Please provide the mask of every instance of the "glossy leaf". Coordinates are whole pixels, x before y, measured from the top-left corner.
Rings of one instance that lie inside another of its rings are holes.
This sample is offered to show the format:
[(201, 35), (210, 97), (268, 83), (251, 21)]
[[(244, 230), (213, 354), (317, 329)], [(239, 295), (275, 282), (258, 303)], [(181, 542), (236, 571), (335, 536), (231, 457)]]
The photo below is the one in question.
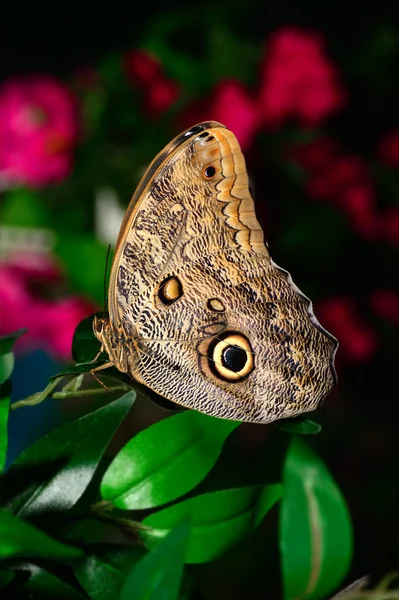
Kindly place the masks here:
[(0, 513), (1, 533), (0, 558), (3, 559), (20, 556), (40, 557), (55, 560), (67, 560), (77, 558), (82, 555), (82, 550), (60, 542), (25, 521), (5, 510)]
[(294, 438), (288, 450), (284, 468), (284, 492), (281, 510), (279, 538), (285, 593), (285, 599), (299, 598), (309, 600), (325, 597), (341, 582), (349, 567), (352, 555), (352, 531), (350, 518), (346, 504), (337, 485), (323, 462), (301, 439)]
[(161, 505), (177, 498), (195, 487), (205, 476), (216, 462), (226, 438), (240, 424), (237, 422), (213, 418), (193, 410), (172, 416), (157, 423), (141, 432), (128, 442), (115, 458), (104, 475), (100, 488), (102, 497), (122, 509), (143, 509)]
[(13, 370), (15, 360), (13, 351), (6, 354), (0, 354), (0, 385), (4, 383), (10, 376)]
[[(90, 482), (106, 447), (117, 428), (130, 409), (135, 399), (135, 392), (129, 392), (117, 400), (46, 435), (24, 451), (7, 472), (4, 479), (4, 495), (9, 508), (15, 513), (29, 516), (43, 512), (64, 511), (72, 507), (81, 496)], [(14, 487), (24, 481), (22, 490)]]
[(33, 598), (40, 598), (40, 600), (87, 600), (87, 596), (81, 593), (48, 571), (33, 564), (29, 566), (30, 576), (24, 586), (24, 589), (31, 594)]
[[(101, 346), (99, 341), (95, 336), (93, 330), (93, 320), (95, 315), (93, 314), (81, 321), (76, 328), (74, 334), (72, 344), (72, 356), (75, 361), (79, 363), (89, 363), (98, 353)], [(103, 313), (97, 313), (98, 316), (103, 316)]]
[(120, 596), (120, 600), (162, 600), (172, 600), (177, 599), (183, 572), (190, 531), (189, 519), (185, 518), (173, 528), (170, 532), (154, 549), (141, 559), (134, 567), (127, 579)]
[(0, 355), (4, 355), (11, 351), (12, 348), (17, 339), (27, 332), (27, 329), (20, 329), (6, 336), (0, 337)]
[(273, 505), (280, 499), (282, 492), (282, 485), (277, 485), (246, 487), (215, 492), (197, 496), (161, 510), (145, 518), (142, 523), (151, 529), (138, 532), (147, 547), (152, 547), (169, 532), (184, 515), (190, 515), (192, 525), (186, 563), (200, 563), (215, 560), (256, 528)]
[(142, 557), (146, 552), (140, 548), (131, 548), (127, 546), (119, 546), (111, 544), (94, 544), (91, 553), (83, 560), (76, 563), (75, 572), (77, 578), (84, 589), (92, 600), (105, 600), (118, 597), (125, 583), (126, 577), (133, 567)]
[(0, 393), (0, 474), (4, 470), (6, 462), (7, 455), (8, 441), (8, 420), (10, 407), (11, 387), (11, 381), (7, 381), (1, 386)]
[(290, 433), (303, 434), (315, 434), (321, 432), (322, 426), (318, 423), (309, 419), (305, 418), (297, 417), (299, 418), (285, 419), (280, 420), (275, 423), (275, 426), (282, 430)]

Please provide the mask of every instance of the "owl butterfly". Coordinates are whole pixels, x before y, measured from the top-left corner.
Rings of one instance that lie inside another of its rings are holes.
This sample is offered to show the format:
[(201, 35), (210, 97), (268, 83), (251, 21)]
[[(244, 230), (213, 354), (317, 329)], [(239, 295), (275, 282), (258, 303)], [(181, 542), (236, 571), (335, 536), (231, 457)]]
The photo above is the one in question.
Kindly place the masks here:
[(255, 214), (244, 158), (235, 135), (219, 122), (204, 122), (193, 127), (175, 138), (152, 162), (135, 192), (124, 217), (117, 242), (109, 283), (109, 318), (94, 318), (93, 330), (110, 359), (102, 368), (112, 365), (171, 401), (207, 414), (222, 418), (261, 423), (298, 415), (316, 408), (336, 382), (334, 363), (337, 341), (316, 321), (310, 302), (293, 283), (289, 274), (274, 264), (265, 245), (263, 233)]

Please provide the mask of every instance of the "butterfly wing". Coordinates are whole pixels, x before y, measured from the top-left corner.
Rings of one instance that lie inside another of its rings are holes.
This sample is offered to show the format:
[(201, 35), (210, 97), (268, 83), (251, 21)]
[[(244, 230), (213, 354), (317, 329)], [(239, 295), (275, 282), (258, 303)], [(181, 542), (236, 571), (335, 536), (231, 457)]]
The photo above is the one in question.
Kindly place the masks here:
[(153, 161), (132, 199), (121, 227), (111, 275), (109, 299), (111, 328), (118, 332), (118, 341), (126, 350), (125, 362), (131, 375), (168, 399), (203, 412), (225, 418), (264, 423), (314, 409), (335, 384), (334, 357), (338, 342), (315, 320), (310, 302), (293, 283), (289, 275), (273, 263), (264, 242), (262, 230), (256, 218), (244, 159), (235, 135), (219, 123), (206, 121), (176, 137)]
[(111, 319), (117, 321), (142, 292), (164, 273), (175, 270), (205, 254), (211, 254), (233, 246), (268, 255), (263, 239), (263, 233), (255, 215), (253, 200), (249, 191), (248, 179), (244, 158), (234, 134), (218, 122), (206, 122), (193, 127), (174, 139), (152, 162), (133, 196), (122, 223), (116, 247), (109, 289), (109, 310)]

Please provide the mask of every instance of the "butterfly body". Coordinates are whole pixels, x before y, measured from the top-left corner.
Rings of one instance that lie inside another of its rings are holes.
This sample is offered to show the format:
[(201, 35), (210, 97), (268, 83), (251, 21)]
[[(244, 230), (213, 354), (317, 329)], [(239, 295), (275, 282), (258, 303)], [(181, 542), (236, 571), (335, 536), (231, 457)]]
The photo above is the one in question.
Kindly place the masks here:
[(195, 126), (172, 141), (153, 161), (131, 201), (122, 224), (111, 273), (109, 296), (109, 319), (95, 319), (94, 330), (113, 364), (159, 394), (184, 406), (224, 418), (263, 423), (315, 409), (335, 383), (334, 359), (337, 341), (322, 328), (313, 315), (310, 302), (293, 283), (288, 273), (276, 266), (271, 259), (255, 214), (244, 158), (234, 135), (220, 123), (208, 122)]

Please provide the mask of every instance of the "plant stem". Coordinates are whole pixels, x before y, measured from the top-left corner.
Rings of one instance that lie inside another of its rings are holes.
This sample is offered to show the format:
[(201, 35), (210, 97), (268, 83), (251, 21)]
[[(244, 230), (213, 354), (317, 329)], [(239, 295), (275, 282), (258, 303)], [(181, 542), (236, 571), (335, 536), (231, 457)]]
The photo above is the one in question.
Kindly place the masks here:
[(53, 399), (59, 399), (71, 397), (82, 396), (88, 396), (107, 393), (112, 392), (121, 391), (125, 390), (127, 386), (122, 385), (118, 386), (112, 387), (108, 389), (96, 388), (92, 388), (84, 390), (78, 390), (70, 392), (66, 391), (55, 392), (53, 395)]
[(45, 400), (49, 396), (52, 391), (59, 383), (63, 379), (63, 375), (51, 381), (43, 391), (34, 394), (24, 399), (11, 404), (10, 410), (14, 410), (22, 407), (29, 406), (33, 406), (38, 404)]

